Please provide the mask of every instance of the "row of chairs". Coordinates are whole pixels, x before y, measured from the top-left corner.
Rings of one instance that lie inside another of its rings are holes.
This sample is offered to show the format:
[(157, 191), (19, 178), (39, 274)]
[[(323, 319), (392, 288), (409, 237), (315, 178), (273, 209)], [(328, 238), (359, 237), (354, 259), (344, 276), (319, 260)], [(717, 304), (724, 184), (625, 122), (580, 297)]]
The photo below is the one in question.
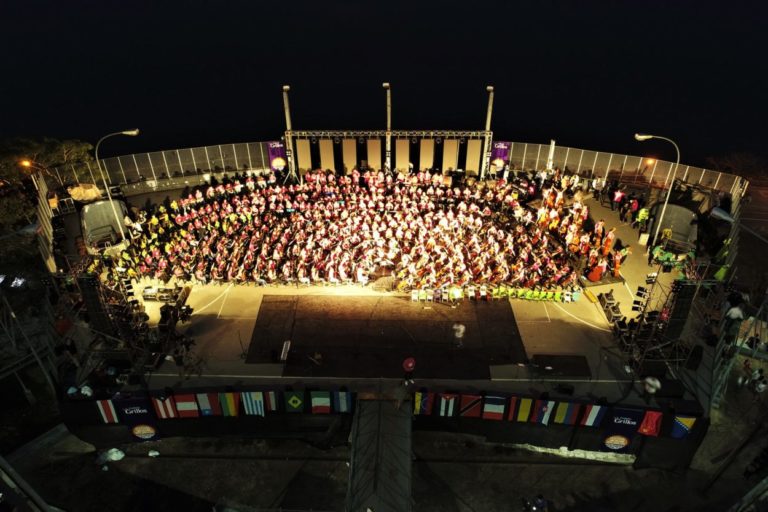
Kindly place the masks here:
[(490, 288), (486, 285), (475, 286), (470, 285), (465, 287), (453, 287), (445, 286), (439, 289), (424, 288), (411, 290), (411, 301), (416, 302), (450, 302), (463, 299), (478, 300), (498, 300), (511, 298), (527, 300), (561, 302), (576, 302), (581, 296), (581, 291), (577, 289), (553, 291), (510, 287), (504, 285)]

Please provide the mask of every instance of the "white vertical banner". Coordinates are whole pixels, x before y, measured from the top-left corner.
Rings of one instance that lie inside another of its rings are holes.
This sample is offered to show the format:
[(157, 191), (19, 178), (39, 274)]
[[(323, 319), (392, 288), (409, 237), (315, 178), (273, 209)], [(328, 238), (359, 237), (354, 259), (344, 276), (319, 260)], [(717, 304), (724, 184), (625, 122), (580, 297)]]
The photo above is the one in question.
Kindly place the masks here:
[(356, 139), (352, 138), (353, 139), (342, 139), (342, 149), (343, 165), (347, 173), (351, 172), (353, 168), (357, 167), (357, 143)]
[[(296, 139), (296, 157), (299, 171), (306, 172), (312, 170), (312, 165), (310, 145), (309, 139)], [(265, 165), (265, 169), (269, 167), (268, 161)]]
[(408, 138), (400, 138), (395, 140), (395, 168), (404, 172), (408, 172), (409, 168), (410, 158), (409, 150), (410, 142)]
[(321, 166), (325, 171), (329, 169), (334, 171), (336, 170), (333, 147), (334, 143), (332, 139), (319, 139), (318, 143), (319, 143)]
[(419, 169), (429, 169), (433, 167), (434, 161), (434, 155), (435, 143), (434, 139), (422, 139), (420, 143), (419, 158)]
[(382, 169), (382, 144), (380, 139), (367, 139), (367, 161), (368, 167), (374, 170)]

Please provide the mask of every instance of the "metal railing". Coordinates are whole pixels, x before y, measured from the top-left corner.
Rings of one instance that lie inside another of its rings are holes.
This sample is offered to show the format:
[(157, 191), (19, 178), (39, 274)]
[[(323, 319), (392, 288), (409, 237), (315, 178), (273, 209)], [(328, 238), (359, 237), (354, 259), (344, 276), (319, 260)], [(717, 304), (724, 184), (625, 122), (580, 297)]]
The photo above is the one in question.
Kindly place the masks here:
[[(178, 179), (211, 172), (218, 172), (269, 169), (267, 142), (248, 142), (191, 148), (175, 149), (105, 158), (101, 160), (109, 185), (121, 185), (154, 182), (155, 186), (160, 186), (160, 180)], [(645, 157), (557, 146), (554, 152), (553, 165), (587, 177), (606, 177), (617, 178), (625, 182), (634, 182), (664, 189), (673, 181), (673, 176), (684, 181), (732, 194), (744, 180), (738, 176), (683, 164), (675, 171), (673, 162), (661, 160), (650, 160)], [(510, 163), (516, 169), (537, 170), (546, 167), (550, 145), (546, 144), (511, 142)], [(51, 169), (53, 178), (61, 184), (99, 183), (98, 168), (94, 162), (76, 163)]]

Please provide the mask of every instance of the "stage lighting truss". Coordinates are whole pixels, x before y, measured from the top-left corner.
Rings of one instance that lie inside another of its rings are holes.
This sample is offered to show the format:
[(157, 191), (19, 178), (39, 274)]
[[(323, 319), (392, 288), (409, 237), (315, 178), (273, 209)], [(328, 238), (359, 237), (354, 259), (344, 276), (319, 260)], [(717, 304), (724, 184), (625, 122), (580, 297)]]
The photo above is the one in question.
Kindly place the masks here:
[[(358, 138), (362, 140), (369, 138), (387, 137), (388, 132), (384, 130), (294, 130), (296, 131), (285, 131), (285, 137), (302, 138), (308, 138), (315, 141), (319, 138)], [(492, 138), (493, 132), (480, 130), (475, 131), (457, 130), (395, 130), (388, 133), (395, 138), (425, 138), (458, 139), (479, 139), (487, 136)]]

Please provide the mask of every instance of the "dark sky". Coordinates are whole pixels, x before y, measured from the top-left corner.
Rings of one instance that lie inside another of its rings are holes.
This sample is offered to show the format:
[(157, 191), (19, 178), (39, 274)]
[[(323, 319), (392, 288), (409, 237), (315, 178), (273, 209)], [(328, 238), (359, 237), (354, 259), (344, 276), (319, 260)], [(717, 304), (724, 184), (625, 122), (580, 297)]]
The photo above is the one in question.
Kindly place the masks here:
[(496, 87), (493, 127), (495, 139), (543, 143), (554, 137), (562, 145), (635, 154), (654, 154), (671, 160), (674, 151), (663, 143), (636, 143), (631, 136), (637, 130), (677, 139), (686, 164), (702, 163), (706, 156), (741, 151), (768, 155), (763, 143), (768, 85), (766, 24), (768, 12), (765, 2), (643, 1), (430, 2), (316, 1), (110, 1), (6, 1), (0, 7), (0, 115), (0, 136), (46, 136), (94, 140), (104, 133), (138, 126), (142, 137), (111, 140), (102, 155), (220, 143), (275, 139), (285, 130), (280, 85), (289, 83), (295, 129), (385, 128), (385, 97), (380, 82), (392, 82), (394, 128), (482, 129), (489, 83)]

